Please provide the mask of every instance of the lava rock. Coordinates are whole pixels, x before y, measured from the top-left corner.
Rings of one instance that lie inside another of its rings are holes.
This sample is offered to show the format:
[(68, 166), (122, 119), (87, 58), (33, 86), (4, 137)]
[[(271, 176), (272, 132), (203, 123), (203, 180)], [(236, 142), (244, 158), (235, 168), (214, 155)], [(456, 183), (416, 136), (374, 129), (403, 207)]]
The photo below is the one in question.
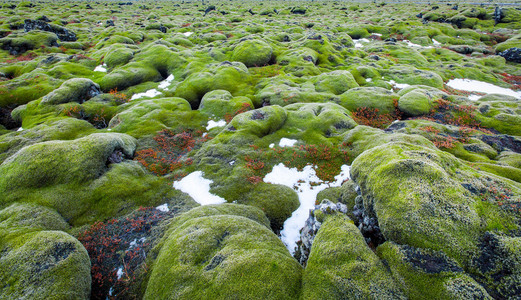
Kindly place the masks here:
[(511, 48), (499, 53), (499, 55), (503, 57), (508, 61), (516, 62), (517, 63), (521, 63), (521, 48), (513, 47), (515, 48)]
[(55, 33), (61, 41), (76, 41), (77, 39), (75, 33), (68, 30), (63, 27), (45, 22), (46, 21), (37, 20), (25, 19), (23, 28), (26, 33), (32, 30), (39, 30), (51, 32)]

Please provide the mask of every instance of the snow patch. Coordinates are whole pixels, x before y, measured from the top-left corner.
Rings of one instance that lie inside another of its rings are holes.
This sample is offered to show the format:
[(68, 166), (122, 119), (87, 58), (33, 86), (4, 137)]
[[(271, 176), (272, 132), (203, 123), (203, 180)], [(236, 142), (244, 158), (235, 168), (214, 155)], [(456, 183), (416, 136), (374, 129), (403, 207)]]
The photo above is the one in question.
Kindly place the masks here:
[(476, 95), (472, 94), (468, 96), (468, 99), (472, 101), (476, 101), (480, 99), (482, 96), (480, 95)]
[(20, 129), (19, 127), (17, 131), (20, 132), (24, 130), (21, 126)]
[(122, 277), (124, 273), (123, 271), (123, 267), (119, 267), (117, 271), (117, 278), (118, 280)]
[(159, 84), (158, 88), (163, 90), (167, 89), (167, 88), (171, 83), (174, 79), (174, 75), (172, 74), (171, 74), (164, 80)]
[(105, 64), (101, 64), (103, 65), (98, 65), (94, 70), (94, 71), (101, 72), (107, 72), (107, 68), (106, 70), (107, 65)]
[(403, 83), (403, 84), (396, 83), (394, 80), (390, 80), (389, 83), (395, 87), (395, 88), (402, 89), (409, 87), (411, 86), (408, 84)]
[(372, 78), (366, 78), (366, 80), (365, 78), (366, 82), (372, 82)]
[(355, 48), (360, 48), (364, 46), (364, 44), (366, 44), (370, 42), (370, 40), (363, 38), (362, 39), (354, 40), (353, 40), (355, 43)]
[(489, 94), (495, 93), (496, 94), (501, 94), (515, 97), (521, 100), (521, 91), (514, 91), (510, 89), (501, 87), (485, 82), (475, 80), (467, 79), (451, 79), (445, 84), (448, 86), (455, 89), (460, 90), (472, 92), (477, 92)]
[(279, 143), (279, 146), (282, 147), (293, 147), (298, 141), (299, 140), (290, 139), (286, 138), (282, 138)]
[(436, 46), (442, 45), (441, 44), (441, 43), (434, 39), (432, 39), (432, 43)]
[(214, 181), (203, 178), (203, 171), (196, 171), (191, 173), (179, 181), (174, 181), (173, 186), (174, 188), (186, 193), (192, 197), (195, 201), (202, 205), (217, 204), (225, 203), (226, 200), (216, 195), (210, 194), (210, 185)]
[(339, 187), (346, 180), (350, 178), (349, 175), (350, 166), (346, 165), (341, 166), (341, 171), (339, 175), (335, 176), (335, 181), (331, 182), (324, 182), (317, 177), (314, 167), (310, 165), (306, 166), (302, 171), (298, 171), (297, 168), (289, 168), (281, 163), (273, 167), (272, 171), (263, 178), (264, 182), (284, 185), (289, 187), (295, 189), (298, 195), (300, 203), (300, 207), (292, 213), (292, 216), (285, 221), (281, 235), (281, 239), (292, 254), (294, 253), (297, 241), (300, 239), (300, 231), (304, 226), (309, 214), (309, 210), (313, 209), (315, 204), (317, 194), (324, 189), (331, 187)]
[(194, 32), (184, 32), (183, 35), (187, 37), (191, 36), (193, 33)]
[(146, 92), (134, 94), (131, 98), (130, 100), (134, 100), (139, 99), (145, 97), (149, 97), (151, 98), (162, 94), (162, 93), (155, 89), (153, 89), (146, 91)]
[(209, 120), (206, 129), (207, 131), (213, 128), (218, 127), (222, 127), (226, 126), (226, 121), (224, 120), (215, 121), (213, 120)]
[(169, 212), (168, 204), (166, 203), (164, 204), (163, 204), (159, 206), (156, 207), (157, 210), (164, 212)]

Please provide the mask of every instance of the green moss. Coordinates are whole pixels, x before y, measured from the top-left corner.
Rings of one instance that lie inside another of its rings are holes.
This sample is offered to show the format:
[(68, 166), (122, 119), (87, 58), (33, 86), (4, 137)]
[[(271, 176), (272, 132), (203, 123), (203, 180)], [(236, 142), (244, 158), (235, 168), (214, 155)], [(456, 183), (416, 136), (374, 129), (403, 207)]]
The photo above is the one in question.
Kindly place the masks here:
[(35, 30), (25, 33), (16, 33), (12, 34), (7, 37), (0, 39), (0, 48), (6, 50), (10, 50), (10, 54), (17, 55), (23, 53), (27, 51), (43, 47), (47, 47), (58, 46), (57, 42), (58, 38), (56, 34), (49, 32), (37, 30)]
[(40, 206), (16, 203), (0, 211), (0, 250), (2, 254), (0, 261), (0, 278), (3, 284), (0, 288), (1, 295), (13, 298), (89, 299), (91, 286), (90, 265), (90, 260), (86, 250), (78, 240), (60, 230), (66, 230), (69, 226), (56, 211)]
[(100, 93), (100, 89), (98, 85), (89, 79), (83, 78), (75, 78), (66, 81), (57, 89), (45, 96), (40, 103), (40, 105), (53, 105), (65, 103), (70, 102), (75, 102), (82, 103), (86, 101)]
[(272, 56), (273, 50), (269, 44), (262, 40), (247, 40), (240, 43), (234, 48), (232, 58), (234, 61), (238, 61), (244, 63), (248, 67), (257, 67), (262, 66), (266, 64), (270, 61)]
[(403, 90), (398, 94), (402, 95), (398, 101), (398, 108), (408, 116), (418, 116), (425, 115), (429, 114), (434, 107), (436, 101), (448, 96), (444, 93), (435, 89), (424, 89), (420, 88), (412, 89), (410, 88), (408, 92)]
[(199, 107), (199, 111), (211, 117), (222, 119), (229, 118), (233, 117), (236, 114), (242, 112), (247, 111), (253, 108), (253, 104), (251, 100), (247, 97), (241, 96), (237, 97), (233, 97), (231, 93), (225, 90), (215, 90), (205, 94), (202, 99)]
[(413, 299), (422, 299), (426, 298), (439, 299), (467, 299), (471, 298), (486, 299), (493, 299), (488, 294), (485, 289), (469, 276), (453, 261), (442, 252), (422, 249), (417, 249), (407, 246), (401, 246), (391, 242), (386, 242), (378, 247), (377, 252), (380, 257), (386, 260), (394, 278), (399, 282), (407, 297)]
[(217, 215), (192, 218), (181, 224), (176, 223), (175, 229), (165, 236), (165, 241), (152, 267), (151, 275), (145, 292), (144, 299), (170, 298), (191, 299), (195, 297), (218, 299), (234, 298), (238, 299), (297, 298), (300, 291), (302, 267), (289, 254), (283, 244), (269, 229), (250, 219), (244, 217), (228, 215)]
[(303, 278), (303, 299), (316, 299), (320, 298), (341, 299), (406, 299), (404, 295), (386, 267), (367, 245), (364, 238), (356, 226), (345, 215), (336, 214), (327, 217), (320, 228), (314, 240)]
[(383, 114), (387, 113), (389, 114), (394, 112), (395, 108), (394, 104), (400, 97), (396, 94), (383, 88), (373, 87), (360, 87), (358, 88), (354, 88), (347, 91), (340, 96), (339, 104), (349, 110), (354, 111), (360, 108), (364, 108), (377, 109), (379, 113)]
[(296, 193), (290, 188), (285, 186), (263, 183), (258, 183), (251, 192), (247, 194), (241, 202), (241, 203), (260, 208), (266, 215), (270, 221), (270, 225), (273, 230), (277, 231), (281, 230), (284, 223), (300, 205), (299, 199)]
[(350, 72), (346, 71), (333, 71), (331, 72), (323, 73), (313, 78), (312, 82), (314, 83), (317, 92), (324, 92), (331, 93), (337, 95), (341, 94), (352, 88), (358, 87), (359, 86)]
[(440, 89), (443, 89), (444, 85), (443, 79), (436, 72), (422, 70), (409, 67), (394, 67), (386, 71), (384, 74), (388, 76), (392, 79), (398, 83), (405, 83), (411, 85), (424, 85)]

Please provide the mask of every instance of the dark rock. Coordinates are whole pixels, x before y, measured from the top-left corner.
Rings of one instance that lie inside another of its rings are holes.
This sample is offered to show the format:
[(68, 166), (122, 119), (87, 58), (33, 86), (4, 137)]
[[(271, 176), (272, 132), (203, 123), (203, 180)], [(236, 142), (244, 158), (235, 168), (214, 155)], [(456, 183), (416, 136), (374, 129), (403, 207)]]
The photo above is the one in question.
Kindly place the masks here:
[(521, 153), (521, 140), (518, 139), (512, 136), (506, 135), (498, 135), (494, 136), (484, 135), (482, 137), (481, 135), (481, 140), (491, 146), (499, 152), (503, 151), (506, 147), (507, 148), (512, 151), (517, 153)]
[(319, 204), (315, 206), (314, 210), (310, 211), (310, 215), (306, 221), (304, 227), (300, 231), (300, 239), (297, 243), (297, 248), (295, 252), (295, 257), (299, 259), (300, 264), (305, 266), (307, 262), (311, 249), (313, 241), (324, 220), (324, 215), (330, 215), (336, 213), (340, 213), (347, 214), (348, 212), (347, 206), (341, 203), (334, 203), (326, 199)]
[(255, 13), (251, 10), (253, 9), (249, 9), (248, 11), (251, 15), (255, 15)]
[(205, 9), (204, 16), (205, 16), (212, 11), (216, 10), (216, 7), (213, 5), (210, 6)]
[(495, 22), (496, 26), (501, 21), (502, 17), (502, 9), (497, 6), (496, 6), (493, 14), (493, 18)]
[(93, 9), (90, 4), (87, 4), (86, 7), (86, 9)]
[(307, 13), (305, 12), (308, 11), (304, 8), (299, 8), (295, 7), (291, 9), (291, 13), (294, 14), (299, 14), (303, 15)]
[(357, 218), (355, 221), (355, 225), (357, 225), (362, 234), (366, 240), (367, 244), (374, 248), (383, 243), (385, 239), (379, 228), (378, 220), (372, 216), (376, 214), (370, 214), (364, 205), (363, 197), (360, 195), (355, 198), (355, 205), (353, 209), (353, 215)]
[(458, 4), (457, 4), (453, 6), (452, 9), (453, 10), (458, 10), (459, 8)]
[(0, 125), (2, 125), (7, 129), (14, 129), (21, 126), (21, 124), (15, 121), (11, 116), (11, 111), (12, 111), (14, 107), (0, 107)]
[(464, 270), (454, 261), (441, 252), (436, 252), (428, 253), (412, 247), (405, 245), (401, 248), (405, 256), (405, 260), (416, 268), (420, 269), (426, 273), (437, 274), (443, 272), (447, 272), (460, 273)]
[(511, 48), (499, 53), (499, 55), (503, 57), (508, 61), (516, 62), (517, 63), (521, 63), (521, 48), (513, 47), (515, 48)]
[(49, 24), (43, 21), (37, 20), (26, 19), (24, 22), (24, 32), (28, 32), (32, 30), (40, 30), (50, 32), (52, 32), (56, 34), (60, 40), (65, 41), (77, 41), (76, 34), (60, 26), (52, 24)]
[(165, 26), (161, 25), (160, 24), (159, 29), (161, 32), (166, 33), (167, 32), (167, 28)]
[(106, 27), (116, 26), (115, 25), (113, 20), (112, 20), (107, 20), (106, 23)]
[(396, 38), (389, 38), (384, 41), (387, 42), (396, 43), (397, 42)]
[(42, 17), (37, 18), (37, 20), (47, 22), (51, 22), (51, 20), (47, 17), (44, 15), (40, 16)]

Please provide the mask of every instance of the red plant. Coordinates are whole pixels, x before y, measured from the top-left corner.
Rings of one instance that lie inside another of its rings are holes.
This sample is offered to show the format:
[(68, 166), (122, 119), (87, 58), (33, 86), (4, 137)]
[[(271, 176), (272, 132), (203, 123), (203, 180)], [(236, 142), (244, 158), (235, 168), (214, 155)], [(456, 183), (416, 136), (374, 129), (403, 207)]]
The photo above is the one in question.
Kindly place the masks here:
[(224, 118), (226, 122), (227, 123), (231, 122), (231, 121), (235, 116), (252, 109), (251, 105), (248, 103), (243, 103), (239, 109), (232, 114), (225, 114)]
[(34, 59), (38, 56), (32, 52), (18, 56), (13, 59), (7, 60), (6, 63), (14, 63), (24, 61), (29, 61)]
[(130, 100), (127, 95), (121, 92), (118, 92), (117, 87), (115, 88), (110, 90), (109, 93), (110, 94), (114, 96), (116, 103), (120, 103), (121, 104), (129, 102)]
[[(79, 234), (78, 239), (84, 246), (88, 253), (91, 261), (92, 290), (91, 299), (104, 299), (116, 297), (122, 299), (135, 298), (130, 289), (137, 285), (137, 274), (144, 275), (148, 270), (145, 260), (147, 251), (151, 249), (150, 233), (153, 227), (157, 225), (163, 219), (168, 216), (169, 212), (163, 212), (149, 207), (140, 209), (126, 218), (112, 219), (105, 222), (97, 222)], [(122, 270), (118, 276), (118, 269)]]
[(387, 113), (380, 113), (378, 108), (359, 107), (352, 114), (353, 119), (359, 124), (383, 129), (392, 123), (396, 119), (391, 114)]
[(195, 135), (191, 132), (187, 131), (182, 131), (178, 133), (166, 129), (159, 132), (154, 138), (157, 146), (153, 148), (148, 148), (143, 150), (137, 151), (134, 160), (139, 162), (150, 171), (161, 176), (192, 164), (192, 160), (187, 158), (185, 156), (195, 148), (200, 146), (204, 142), (209, 139), (201, 136), (201, 132), (196, 132)]

